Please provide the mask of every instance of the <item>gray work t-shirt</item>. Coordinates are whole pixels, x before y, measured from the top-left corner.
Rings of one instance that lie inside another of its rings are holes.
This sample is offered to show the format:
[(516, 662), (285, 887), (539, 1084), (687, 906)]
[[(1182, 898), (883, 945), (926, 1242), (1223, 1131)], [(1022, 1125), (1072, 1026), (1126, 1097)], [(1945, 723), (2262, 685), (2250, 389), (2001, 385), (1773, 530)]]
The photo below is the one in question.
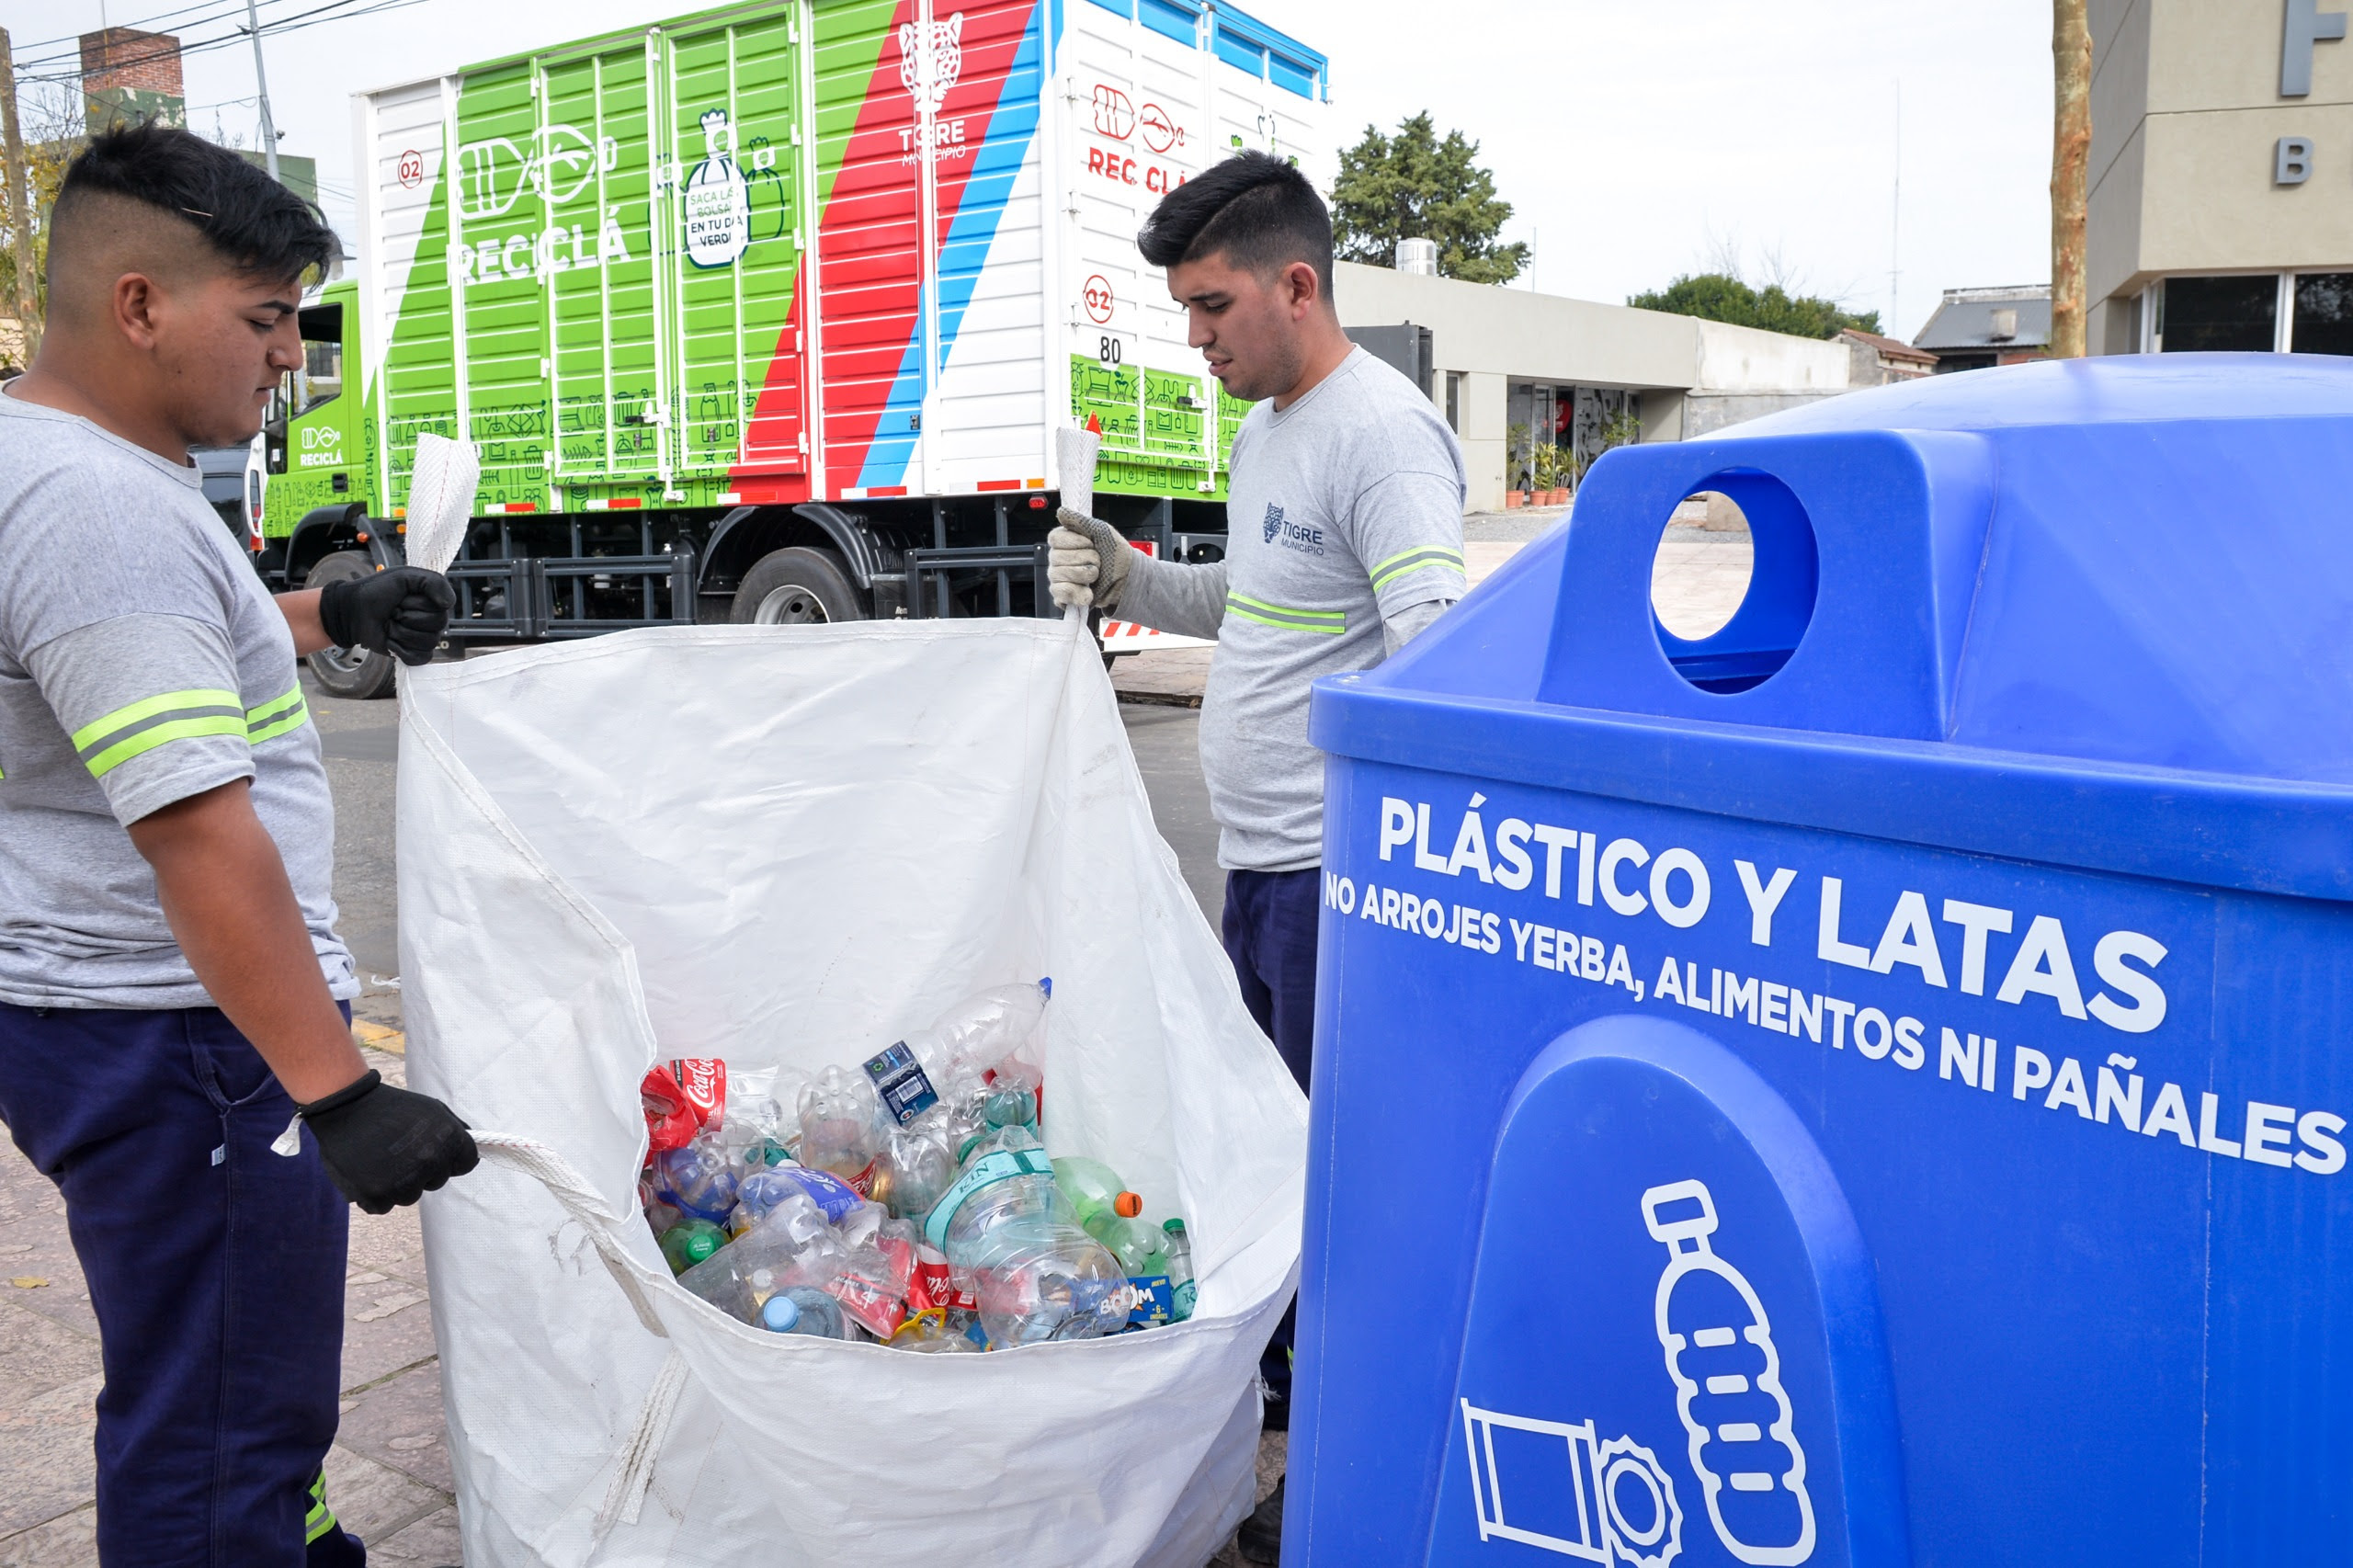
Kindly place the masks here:
[(1324, 676), (1370, 668), (1384, 657), (1383, 620), (1414, 607), (1465, 594), (1461, 514), (1466, 484), (1461, 449), (1426, 395), (1394, 369), (1359, 349), (1284, 411), (1262, 402), (1246, 415), (1233, 447), (1226, 560), (1208, 567), (1138, 559), (1111, 614), (1149, 627), (1218, 639), (1202, 705), (1199, 748), (1213, 813), (1221, 827), (1220, 865), (1230, 869), (1286, 870), (1315, 865), (1322, 859), (1324, 759), (1306, 735), (1311, 682)]
[(115, 437), (84, 419), (0, 394), (0, 1002), (40, 1007), (159, 1009), (211, 1006), (164, 920), (153, 875), (125, 827), (165, 806), (240, 778), (250, 778), (252, 806), (279, 850), (324, 977), (338, 999), (358, 994), (351, 958), (332, 927), (333, 808), (319, 741), (298, 683), (289, 626), (200, 490), (200, 474)]

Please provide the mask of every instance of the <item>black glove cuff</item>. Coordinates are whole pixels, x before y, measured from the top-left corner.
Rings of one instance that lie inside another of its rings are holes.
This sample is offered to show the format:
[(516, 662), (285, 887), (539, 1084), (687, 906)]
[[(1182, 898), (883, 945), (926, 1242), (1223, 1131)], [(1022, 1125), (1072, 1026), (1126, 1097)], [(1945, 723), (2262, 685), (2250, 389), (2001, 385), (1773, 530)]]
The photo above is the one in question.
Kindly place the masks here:
[(348, 622), (347, 613), (348, 598), (357, 589), (362, 578), (345, 578), (328, 584), (321, 591), (318, 610), (323, 629), (334, 646), (348, 649), (358, 646), (358, 632)]
[(351, 1084), (316, 1101), (297, 1106), (298, 1112), (306, 1119), (348, 1106), (376, 1089), (381, 1084), (381, 1074), (378, 1070), (370, 1069)]

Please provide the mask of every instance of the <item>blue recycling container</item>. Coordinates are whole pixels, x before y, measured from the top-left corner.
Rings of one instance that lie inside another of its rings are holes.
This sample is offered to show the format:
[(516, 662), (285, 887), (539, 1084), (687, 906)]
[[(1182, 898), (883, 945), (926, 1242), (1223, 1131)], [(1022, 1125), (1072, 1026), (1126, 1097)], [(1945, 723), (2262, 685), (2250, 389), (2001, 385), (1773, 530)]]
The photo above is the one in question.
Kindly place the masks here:
[[(1592, 472), (1574, 513), (1381, 669), (1321, 684), (1311, 733), (1330, 756), (1310, 1180), (1286, 1529), (1290, 1563), (1383, 1564), (2347, 1564), (2353, 1550), (2353, 361), (2268, 355), (2060, 362), (1937, 378), (1815, 403), (1720, 438), (1613, 451)], [(1745, 600), (1718, 634), (1685, 642), (1658, 624), (1648, 590), (1662, 528), (1685, 495), (1723, 492), (1750, 519), (1756, 568)]]

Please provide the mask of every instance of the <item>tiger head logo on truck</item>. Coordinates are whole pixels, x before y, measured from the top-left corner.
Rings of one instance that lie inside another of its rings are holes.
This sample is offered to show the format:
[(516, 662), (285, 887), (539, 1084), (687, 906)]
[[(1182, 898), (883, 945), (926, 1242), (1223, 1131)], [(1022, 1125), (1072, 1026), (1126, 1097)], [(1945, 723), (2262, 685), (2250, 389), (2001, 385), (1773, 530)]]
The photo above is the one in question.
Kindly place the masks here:
[(961, 72), (962, 13), (957, 11), (944, 22), (930, 22), (926, 40), (923, 28), (915, 22), (903, 23), (897, 31), (902, 53), (900, 81), (926, 112), (938, 113), (949, 91), (956, 85)]

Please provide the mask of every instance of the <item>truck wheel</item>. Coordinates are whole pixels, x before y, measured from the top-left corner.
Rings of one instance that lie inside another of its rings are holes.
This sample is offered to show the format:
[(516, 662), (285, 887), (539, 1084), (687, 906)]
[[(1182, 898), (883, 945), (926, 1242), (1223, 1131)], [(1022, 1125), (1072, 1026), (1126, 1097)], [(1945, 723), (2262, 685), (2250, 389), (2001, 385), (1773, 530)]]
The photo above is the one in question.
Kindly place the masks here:
[[(383, 698), (393, 691), (396, 662), (388, 654), (364, 650), (328, 649), (308, 655), (308, 663), (322, 687), (332, 695), (350, 699), (370, 699)], [(331, 583), (369, 575), (375, 569), (367, 553), (359, 551), (345, 551), (326, 555), (312, 567), (303, 581), (305, 589), (320, 588)]]
[(730, 616), (734, 624), (788, 625), (853, 621), (870, 618), (840, 557), (833, 551), (802, 547), (778, 550), (760, 559), (744, 576)]

